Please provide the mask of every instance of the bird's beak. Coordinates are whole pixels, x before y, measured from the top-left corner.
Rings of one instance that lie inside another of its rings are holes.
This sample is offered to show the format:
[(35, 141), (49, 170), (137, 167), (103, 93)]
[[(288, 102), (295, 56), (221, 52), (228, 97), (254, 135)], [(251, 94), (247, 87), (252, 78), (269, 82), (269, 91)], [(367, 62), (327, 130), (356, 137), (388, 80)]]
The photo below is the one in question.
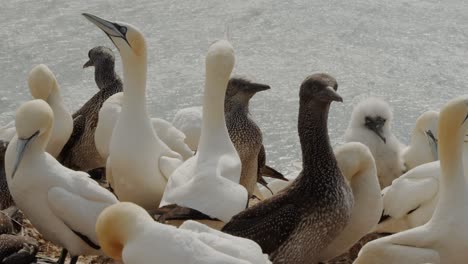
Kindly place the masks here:
[(93, 66), (93, 64), (91, 60), (88, 60), (83, 66), (83, 68), (87, 68), (88, 67)]
[(341, 96), (337, 93), (333, 87), (328, 86), (324, 91), (324, 94), (321, 95), (330, 101), (344, 102)]
[(24, 155), (24, 153), (28, 145), (39, 135), (39, 131), (37, 131), (30, 137), (26, 139), (17, 138), (17, 145), (16, 156), (13, 169), (12, 175), (11, 177), (13, 178), (17, 170)]
[(246, 90), (247, 90), (254, 93), (261, 92), (259, 91), (264, 91), (270, 89), (270, 86), (268, 85), (257, 83), (251, 83), (247, 86)]
[(373, 122), (366, 123), (366, 127), (375, 133), (381, 138), (384, 143), (385, 145), (386, 143), (386, 139), (383, 135), (383, 127), (385, 123), (385, 121), (381, 121), (373, 120)]
[(428, 140), (431, 151), (432, 155), (433, 153), (434, 160), (438, 160), (438, 141), (433, 134), (431, 130), (427, 130), (429, 131), (425, 131), (425, 134)]
[(82, 13), (83, 16), (102, 30), (110, 37), (119, 37), (125, 39), (125, 37), (118, 29), (115, 24), (109, 21), (105, 20), (93, 15), (86, 13)]

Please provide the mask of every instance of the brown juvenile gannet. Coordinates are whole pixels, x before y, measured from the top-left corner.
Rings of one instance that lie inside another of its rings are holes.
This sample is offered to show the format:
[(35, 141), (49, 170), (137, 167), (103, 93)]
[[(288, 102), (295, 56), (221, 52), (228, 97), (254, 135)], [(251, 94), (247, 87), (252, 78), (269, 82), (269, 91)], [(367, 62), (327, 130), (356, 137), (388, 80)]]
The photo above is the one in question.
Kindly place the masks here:
[[(226, 123), (230, 138), (236, 149), (241, 160), (242, 168), (240, 182), (247, 190), (250, 196), (254, 191), (257, 181), (262, 182), (261, 174), (268, 171), (265, 162), (265, 151), (262, 142), (262, 132), (255, 122), (250, 118), (249, 111), (249, 100), (258, 92), (267, 90), (271, 87), (265, 84), (255, 83), (242, 78), (231, 78), (228, 83), (224, 107), (225, 113)], [(280, 174), (274, 174), (270, 175), (285, 178)]]
[(350, 217), (353, 201), (352, 192), (339, 169), (329, 139), (327, 125), (328, 114), (331, 102), (335, 101), (342, 102), (342, 98), (336, 93), (337, 83), (333, 77), (323, 73), (318, 73), (307, 77), (301, 86), (298, 127), (303, 159), (303, 169), (299, 176), (286, 188), (274, 196), (234, 216), (231, 221), (224, 226), (223, 231), (230, 234), (251, 239), (258, 243), (274, 263), (317, 263), (321, 252), (345, 227)]
[[(31, 263), (35, 260), (35, 256), (39, 248), (39, 244), (35, 239), (17, 234), (21, 228), (18, 223), (18, 214), (19, 209), (13, 206), (5, 210), (0, 211), (0, 263), (7, 264), (27, 264)], [(15, 228), (13, 220), (19, 227), (20, 228)]]
[(8, 146), (8, 142), (0, 140), (0, 210), (2, 210), (11, 206), (15, 204), (14, 203), (13, 199), (10, 194), (6, 178), (5, 169), (5, 156), (6, 150)]
[(90, 50), (88, 54), (89, 60), (83, 66), (83, 68), (95, 66), (95, 80), (99, 90), (96, 94), (77, 111), (73, 115), (74, 125), (72, 135), (57, 159), (63, 164), (68, 167), (75, 170), (88, 171), (97, 168), (105, 167), (106, 160), (101, 157), (96, 148), (94, 140), (95, 131), (97, 124), (99, 111), (102, 105), (108, 98), (114, 94), (122, 91), (122, 82), (119, 76), (115, 72), (114, 63), (115, 65), (115, 58), (111, 49), (99, 46)]

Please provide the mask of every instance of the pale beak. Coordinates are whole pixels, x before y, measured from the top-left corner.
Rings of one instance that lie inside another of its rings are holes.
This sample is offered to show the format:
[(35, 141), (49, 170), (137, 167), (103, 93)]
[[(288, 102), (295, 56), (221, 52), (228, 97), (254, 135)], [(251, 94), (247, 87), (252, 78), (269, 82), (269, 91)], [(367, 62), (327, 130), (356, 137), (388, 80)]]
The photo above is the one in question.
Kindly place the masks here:
[(16, 156), (13, 169), (12, 176), (10, 177), (14, 178), (16, 172), (24, 155), (24, 153), (28, 145), (39, 135), (39, 131), (37, 131), (30, 137), (26, 139), (17, 138), (17, 145)]
[(125, 39), (125, 37), (118, 29), (115, 24), (109, 21), (105, 20), (93, 15), (87, 13), (83, 13), (82, 15), (102, 30), (109, 36), (118, 37)]

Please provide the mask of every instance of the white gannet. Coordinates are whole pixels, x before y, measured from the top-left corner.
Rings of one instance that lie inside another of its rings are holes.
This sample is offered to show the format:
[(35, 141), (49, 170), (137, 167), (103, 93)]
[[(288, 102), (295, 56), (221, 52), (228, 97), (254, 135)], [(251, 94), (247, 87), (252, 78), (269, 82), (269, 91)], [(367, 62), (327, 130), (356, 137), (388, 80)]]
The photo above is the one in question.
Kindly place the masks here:
[(117, 202), (115, 196), (107, 190), (100, 186), (85, 173), (71, 170), (63, 166), (49, 154), (44, 151), (52, 132), (53, 122), (53, 113), (50, 107), (43, 100), (37, 99), (25, 103), (16, 110), (16, 135), (9, 144), (5, 159), (5, 164), (8, 186), (18, 208), (22, 210), (33, 225), (47, 240), (64, 247), (63, 253), (59, 263), (63, 263), (67, 249), (72, 257), (71, 263), (76, 263), (78, 255), (91, 255), (100, 254), (98, 242), (94, 227), (99, 213), (106, 207)]
[(384, 204), (382, 217), (376, 229), (377, 232), (395, 233), (422, 225), (429, 221), (432, 215), (438, 200), (439, 190), (440, 162), (436, 161), (434, 162), (426, 163), (410, 170), (392, 182), (392, 185), (386, 187), (382, 192), (383, 204)]
[[(57, 157), (71, 135), (73, 128), (73, 121), (71, 115), (65, 106), (62, 99), (59, 86), (55, 76), (47, 66), (43, 64), (39, 64), (30, 71), (28, 75), (28, 84), (30, 92), (33, 98), (37, 99), (41, 99), (47, 102), (54, 112), (54, 120), (55, 120), (51, 137), (47, 146), (46, 151), (55, 157)], [(0, 130), (5, 129), (1, 137), (3, 141), (10, 141), (16, 133), (14, 121), (13, 121)]]
[(181, 131), (185, 136), (185, 143), (189, 146), (192, 151), (196, 151), (198, 146), (199, 141), (201, 132), (202, 120), (203, 119), (202, 114), (202, 106), (196, 106), (194, 107), (189, 107), (178, 110), (174, 116), (172, 123), (175, 127)]
[(379, 180), (380, 185), (382, 189), (390, 184), (393, 180), (401, 175), (404, 171), (404, 165), (401, 153), (403, 145), (398, 140), (391, 132), (391, 126), (393, 115), (389, 105), (384, 101), (378, 98), (371, 97), (364, 100), (357, 104), (354, 108), (351, 116), (351, 120), (344, 136), (345, 142), (360, 142), (366, 145), (370, 150), (374, 157), (376, 163)]
[(344, 229), (320, 255), (322, 261), (329, 260), (345, 252), (354, 245), (354, 243), (373, 230), (377, 224), (382, 214), (382, 200), (375, 162), (370, 150), (363, 144), (356, 142), (350, 142), (335, 148), (334, 152), (340, 169), (342, 173), (346, 178), (352, 190), (354, 199), (354, 205), (351, 213), (351, 217)]
[(439, 113), (435, 111), (427, 111), (420, 116), (417, 120), (411, 136), (411, 140), (410, 145), (405, 148), (402, 153), (402, 157), (404, 162), (405, 167), (407, 171), (420, 165), (426, 163), (438, 160), (437, 147), (437, 126)]
[(146, 91), (147, 57), (146, 42), (144, 37), (140, 31), (132, 25), (121, 22), (110, 22), (89, 14), (84, 13), (85, 17), (99, 28), (104, 31), (118, 49), (123, 62), (123, 98), (122, 109), (112, 133), (106, 169), (106, 176), (119, 199), (123, 201), (130, 201), (149, 209), (157, 207), (160, 201), (170, 174), (183, 162), (181, 156), (177, 153), (172, 151), (158, 136), (154, 130), (151, 120), (147, 114), (145, 89)]
[[(113, 129), (116, 123), (122, 107), (123, 97), (123, 93), (117, 93), (107, 99), (104, 103), (99, 112), (99, 118), (95, 133), (95, 144), (98, 151), (102, 157), (106, 159), (109, 155), (109, 147)], [(185, 142), (185, 135), (166, 120), (159, 118), (151, 118), (154, 130), (158, 136), (171, 150), (180, 154), (184, 160), (185, 160), (193, 156), (193, 152)]]
[(187, 221), (179, 228), (155, 222), (144, 209), (132, 203), (122, 202), (105, 209), (98, 218), (96, 229), (100, 243), (104, 252), (114, 259), (123, 261), (124, 264), (142, 264), (155, 263), (180, 264), (184, 263), (199, 264), (266, 264), (271, 263), (258, 245), (253, 241), (229, 235), (210, 228), (202, 224), (192, 221)]
[(235, 148), (230, 139), (226, 125), (224, 113), (224, 100), (228, 81), (235, 62), (234, 49), (227, 40), (220, 40), (211, 45), (206, 56), (205, 65), (206, 65), (205, 88), (203, 102), (203, 120), (200, 141), (196, 155), (188, 160), (174, 171), (169, 180), (160, 207), (175, 204), (179, 206), (191, 208), (209, 216), (227, 222), (236, 214), (246, 208), (248, 200), (248, 194), (245, 188), (239, 184), (241, 169), (241, 161)]
[(463, 144), (468, 125), (468, 96), (462, 96), (448, 102), (440, 112), (438, 128), (439, 142), (439, 155), (441, 170), (441, 175), (439, 179), (439, 199), (434, 213), (429, 221), (424, 225), (373, 241), (364, 246), (354, 264), (381, 263), (439, 263), (464, 264), (468, 258), (468, 232), (466, 225), (468, 218), (468, 189), (466, 178), (464, 174), (463, 153)]

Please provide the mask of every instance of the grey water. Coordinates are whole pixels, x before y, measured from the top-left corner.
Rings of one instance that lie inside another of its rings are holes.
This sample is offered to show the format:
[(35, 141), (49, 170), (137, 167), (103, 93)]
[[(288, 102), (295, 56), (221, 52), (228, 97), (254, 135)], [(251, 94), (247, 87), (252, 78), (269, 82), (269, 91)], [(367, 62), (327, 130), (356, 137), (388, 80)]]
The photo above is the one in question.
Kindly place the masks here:
[[(236, 53), (235, 73), (270, 85), (273, 89), (256, 95), (251, 104), (251, 114), (263, 131), (268, 163), (286, 174), (292, 170), (291, 163), (302, 158), (297, 133), (298, 91), (300, 83), (308, 75), (315, 72), (326, 72), (336, 77), (339, 84), (338, 92), (344, 97), (344, 103), (333, 103), (329, 117), (329, 132), (333, 145), (340, 144), (354, 105), (365, 97), (374, 96), (384, 98), (392, 107), (394, 112), (393, 131), (403, 143), (407, 143), (416, 118), (426, 110), (437, 110), (449, 99), (467, 93), (468, 79), (468, 0), (400, 0), (388, 1), (366, 0), (345, 1), (333, 0), (322, 1), (310, 0), (279, 1), (255, 0), (195, 0), (191, 1), (147, 0), (135, 1), (115, 0), (111, 1), (15, 0), (1, 0), (0, 19), (0, 126), (12, 121), (16, 107), (30, 99), (26, 81), (27, 74), (34, 65), (44, 62), (56, 74), (65, 101), (70, 111), (76, 110), (97, 91), (92, 69), (81, 69), (87, 59), (88, 50), (97, 45), (109, 46), (118, 54), (106, 35), (80, 15), (85, 11), (112, 21), (124, 21), (136, 26), (146, 35), (148, 47), (148, 82), (147, 92), (148, 112), (153, 116), (170, 120), (178, 109), (201, 104), (203, 88), (205, 52), (213, 41), (224, 37), (227, 30)], [(117, 55), (117, 70), (121, 72), (120, 60)]]

